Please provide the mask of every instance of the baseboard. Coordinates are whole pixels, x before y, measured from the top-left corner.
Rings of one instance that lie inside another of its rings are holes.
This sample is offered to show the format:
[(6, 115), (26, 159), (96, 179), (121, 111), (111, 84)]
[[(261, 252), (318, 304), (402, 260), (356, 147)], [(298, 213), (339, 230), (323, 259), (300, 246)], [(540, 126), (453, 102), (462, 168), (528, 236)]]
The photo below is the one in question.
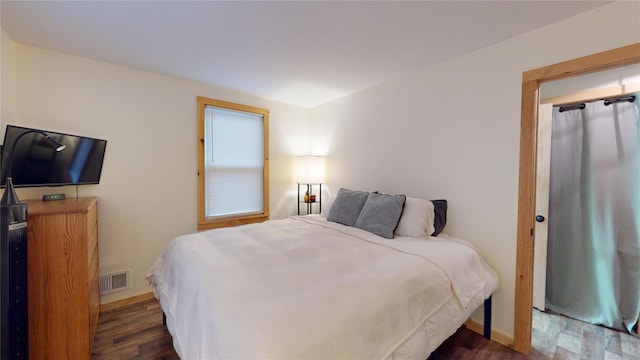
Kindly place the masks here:
[(142, 302), (155, 298), (155, 297), (152, 291), (136, 295), (123, 299), (117, 300), (100, 305), (100, 312), (107, 311), (123, 307)]
[[(492, 340), (505, 346), (512, 348), (514, 343), (513, 337), (507, 335), (503, 333), (496, 331), (492, 329), (491, 332), (491, 340)], [(470, 318), (466, 321), (464, 325), (469, 329), (481, 335), (485, 334), (484, 333), (484, 327)]]

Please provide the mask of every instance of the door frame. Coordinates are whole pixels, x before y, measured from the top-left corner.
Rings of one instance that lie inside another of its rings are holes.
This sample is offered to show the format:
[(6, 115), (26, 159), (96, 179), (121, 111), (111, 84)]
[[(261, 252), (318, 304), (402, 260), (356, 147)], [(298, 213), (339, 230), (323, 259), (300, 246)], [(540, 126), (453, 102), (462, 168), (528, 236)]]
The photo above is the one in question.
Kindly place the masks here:
[(538, 110), (541, 83), (612, 69), (624, 66), (640, 63), (640, 42), (622, 47), (523, 72), (522, 77), (519, 178), (517, 232), (516, 269), (514, 329), (514, 340), (513, 347), (516, 351), (527, 354), (531, 351), (533, 274), (536, 183)]

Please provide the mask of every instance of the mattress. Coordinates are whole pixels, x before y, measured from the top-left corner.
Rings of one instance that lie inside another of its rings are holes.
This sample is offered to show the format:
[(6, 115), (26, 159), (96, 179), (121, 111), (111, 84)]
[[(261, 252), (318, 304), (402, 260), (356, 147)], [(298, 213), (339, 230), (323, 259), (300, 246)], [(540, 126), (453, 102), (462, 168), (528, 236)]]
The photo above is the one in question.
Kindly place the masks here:
[(290, 218), (181, 236), (173, 240), (149, 271), (147, 277), (163, 309), (176, 351), (182, 359), (425, 359), (439, 344), (456, 331), (497, 287), (497, 276), (469, 242), (445, 235), (427, 238), (399, 237), (385, 239), (359, 229), (330, 222), (320, 216), (295, 216)]

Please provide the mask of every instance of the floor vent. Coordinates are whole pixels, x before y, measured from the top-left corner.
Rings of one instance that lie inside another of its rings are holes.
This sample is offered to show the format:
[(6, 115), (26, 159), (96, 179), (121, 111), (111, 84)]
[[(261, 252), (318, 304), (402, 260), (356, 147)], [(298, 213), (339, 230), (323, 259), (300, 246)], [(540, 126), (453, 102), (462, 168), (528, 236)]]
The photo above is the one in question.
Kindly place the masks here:
[(100, 295), (103, 295), (119, 291), (125, 290), (129, 288), (130, 274), (130, 270), (124, 270), (126, 271), (114, 272), (100, 275), (99, 281)]

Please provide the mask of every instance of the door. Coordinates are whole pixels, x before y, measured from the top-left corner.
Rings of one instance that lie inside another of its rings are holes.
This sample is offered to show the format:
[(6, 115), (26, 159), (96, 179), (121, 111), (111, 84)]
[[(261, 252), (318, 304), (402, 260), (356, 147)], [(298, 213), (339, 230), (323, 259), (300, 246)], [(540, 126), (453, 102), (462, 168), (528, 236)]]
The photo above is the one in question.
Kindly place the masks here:
[(537, 151), (536, 194), (536, 216), (534, 246), (534, 265), (533, 288), (533, 306), (538, 309), (544, 311), (545, 309), (545, 300), (547, 253), (548, 219), (551, 144), (552, 114), (553, 103), (539, 104), (537, 138), (538, 138)]

